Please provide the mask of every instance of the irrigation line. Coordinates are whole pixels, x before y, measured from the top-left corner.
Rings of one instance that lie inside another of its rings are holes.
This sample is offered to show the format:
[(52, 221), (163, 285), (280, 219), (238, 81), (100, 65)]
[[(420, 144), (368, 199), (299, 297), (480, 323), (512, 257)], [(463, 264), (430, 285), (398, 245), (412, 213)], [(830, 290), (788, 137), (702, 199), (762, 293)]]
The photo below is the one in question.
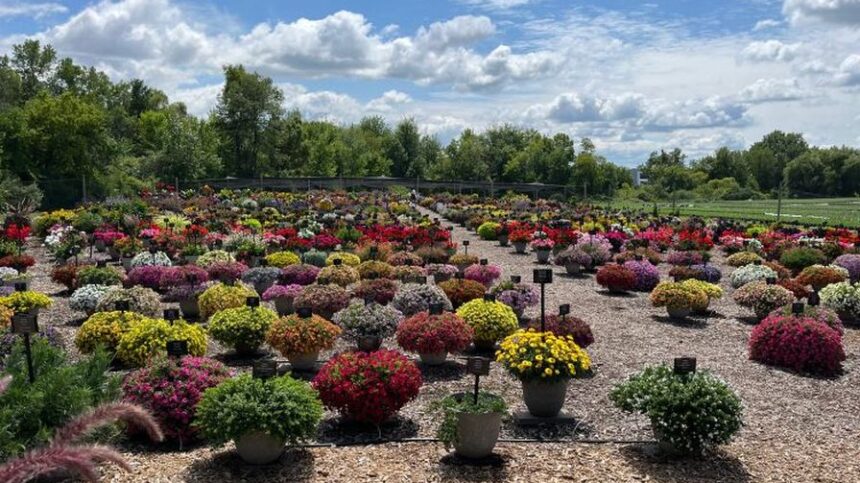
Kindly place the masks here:
[[(556, 438), (552, 439), (532, 438), (500, 438), (497, 443), (522, 444), (558, 444), (562, 443), (577, 444), (655, 444), (656, 440), (636, 440), (614, 439), (560, 439)], [(362, 447), (394, 443), (441, 443), (442, 440), (435, 438), (425, 438), (416, 437), (412, 438), (403, 438), (381, 439), (366, 441), (359, 441), (339, 443), (308, 443), (295, 445), (298, 447), (305, 448), (327, 448), (350, 447)]]

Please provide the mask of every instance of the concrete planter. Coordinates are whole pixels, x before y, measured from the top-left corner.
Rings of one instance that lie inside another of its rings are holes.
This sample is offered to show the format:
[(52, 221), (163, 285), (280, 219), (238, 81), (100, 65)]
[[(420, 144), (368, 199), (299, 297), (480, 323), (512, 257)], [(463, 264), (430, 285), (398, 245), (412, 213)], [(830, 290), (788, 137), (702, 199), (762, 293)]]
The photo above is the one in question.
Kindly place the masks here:
[(683, 319), (690, 315), (691, 311), (690, 307), (667, 307), (666, 308), (668, 316), (673, 319)]
[(531, 415), (538, 417), (553, 417), (558, 415), (564, 405), (566, 393), (569, 381), (565, 380), (554, 382), (543, 382), (538, 380), (536, 381), (522, 381), (523, 395), (525, 404)]
[(439, 353), (420, 353), (419, 356), (422, 363), (429, 366), (437, 366), (442, 364), (446, 361), (447, 357), (447, 352), (443, 352)]
[(306, 371), (314, 369), (319, 355), (319, 351), (314, 351), (316, 352), (301, 354), (287, 354), (286, 356), (290, 363), (293, 369), (298, 370)]
[(274, 437), (259, 431), (252, 431), (244, 435), (235, 442), (237, 450), (242, 460), (249, 464), (258, 465), (268, 464), (278, 460), (283, 453), (285, 448), (285, 440)]
[(503, 414), (499, 413), (462, 413), (458, 415), (457, 430), (457, 438), (453, 443), (456, 452), (460, 457), (475, 459), (483, 458), (491, 455), (499, 437)]

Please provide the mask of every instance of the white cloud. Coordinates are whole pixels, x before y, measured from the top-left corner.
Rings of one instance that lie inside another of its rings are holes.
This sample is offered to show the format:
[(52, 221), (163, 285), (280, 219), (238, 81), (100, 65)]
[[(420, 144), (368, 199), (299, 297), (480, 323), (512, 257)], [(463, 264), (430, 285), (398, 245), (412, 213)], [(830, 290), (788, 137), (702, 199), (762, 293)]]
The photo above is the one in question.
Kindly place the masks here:
[(797, 79), (793, 78), (789, 79), (760, 79), (741, 90), (738, 95), (740, 100), (752, 103), (772, 102), (796, 100), (806, 97), (809, 93), (800, 87)]
[(835, 76), (836, 82), (842, 85), (852, 86), (855, 85), (860, 85), (860, 55), (854, 54), (844, 59), (844, 61), (840, 64)]
[(777, 61), (784, 62), (793, 60), (797, 55), (801, 47), (800, 43), (787, 44), (777, 40), (769, 40), (765, 41), (755, 41), (750, 43), (741, 53), (742, 58), (754, 62)]
[(479, 7), (480, 8), (491, 11), (507, 11), (517, 7), (521, 7), (529, 4), (530, 3), (534, 3), (534, 0), (457, 0), (462, 4)]
[(31, 17), (39, 19), (49, 15), (66, 13), (69, 9), (60, 3), (38, 3), (34, 2), (20, 3), (0, 4), (0, 18), (7, 17)]
[(368, 102), (365, 106), (368, 110), (383, 112), (392, 112), (396, 107), (404, 105), (412, 102), (412, 98), (408, 94), (395, 90), (388, 90), (383, 95)]
[(758, 31), (765, 30), (780, 26), (782, 23), (781, 21), (773, 19), (765, 19), (757, 22), (753, 28), (753, 31)]
[(860, 0), (785, 0), (783, 6), (783, 14), (793, 23), (801, 23), (809, 21), (819, 21), (838, 24), (860, 24)]

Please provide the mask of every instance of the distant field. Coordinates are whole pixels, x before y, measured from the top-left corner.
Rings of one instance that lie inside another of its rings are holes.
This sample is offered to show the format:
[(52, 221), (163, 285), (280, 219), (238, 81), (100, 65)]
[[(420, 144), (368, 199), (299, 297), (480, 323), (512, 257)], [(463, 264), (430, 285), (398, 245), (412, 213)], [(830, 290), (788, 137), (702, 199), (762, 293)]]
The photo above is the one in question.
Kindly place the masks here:
[[(841, 224), (851, 227), (860, 227), (860, 198), (820, 198), (816, 199), (791, 199), (782, 201), (781, 222), (807, 225), (834, 225)], [(777, 200), (756, 200), (754, 201), (724, 201), (706, 202), (686, 201), (676, 203), (681, 215), (689, 215), (708, 216), (772, 222), (777, 221)], [(608, 204), (615, 208), (643, 209), (650, 212), (653, 208), (653, 203), (615, 201)], [(658, 203), (659, 214), (670, 214), (672, 210), (671, 202)]]

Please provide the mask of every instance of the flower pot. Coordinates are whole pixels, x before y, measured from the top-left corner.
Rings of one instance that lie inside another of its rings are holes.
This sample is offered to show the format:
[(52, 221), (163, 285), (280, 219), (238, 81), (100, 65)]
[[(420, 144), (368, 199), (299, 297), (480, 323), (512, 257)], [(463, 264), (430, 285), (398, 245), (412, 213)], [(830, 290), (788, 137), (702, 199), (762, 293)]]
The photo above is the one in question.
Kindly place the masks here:
[(258, 294), (262, 294), (269, 288), (273, 285), (275, 281), (261, 281), (263, 282), (258, 282), (254, 284), (254, 288), (257, 293)]
[(438, 284), (447, 281), (451, 279), (451, 275), (442, 273), (435, 273), (437, 274), (433, 274), (434, 283)]
[(497, 238), (500, 247), (507, 247), (509, 243), (509, 240), (507, 235), (499, 235)]
[(111, 260), (111, 261), (115, 261), (119, 260), (121, 255), (120, 254), (116, 249), (111, 246), (112, 247), (108, 247), (107, 252)]
[(545, 382), (538, 380), (533, 381), (522, 381), (523, 393), (523, 397), (525, 404), (531, 415), (538, 417), (553, 417), (558, 415), (564, 405), (566, 393), (569, 381), (565, 380), (552, 382)]
[(544, 264), (548, 263), (551, 253), (551, 249), (537, 249), (535, 251), (537, 258), (537, 263)]
[(106, 248), (106, 244), (105, 244), (104, 240), (96, 240), (94, 244), (94, 246), (97, 252), (101, 253), (105, 252)]
[(186, 264), (191, 265), (192, 265), (196, 264), (197, 260), (198, 260), (199, 256), (193, 255), (187, 255), (183, 257), (183, 258)]
[(377, 351), (380, 347), (382, 343), (382, 338), (375, 336), (370, 336), (366, 337), (362, 337), (358, 338), (357, 343), (358, 350), (364, 352), (372, 352)]
[(190, 299), (179, 300), (179, 306), (182, 313), (186, 319), (195, 319), (199, 318), (200, 314), (198, 302), (196, 298), (190, 298)]
[(453, 444), (456, 452), (460, 457), (476, 459), (483, 458), (491, 454), (499, 438), (503, 413), (459, 413), (457, 424), (457, 436)]
[(442, 364), (446, 361), (447, 357), (447, 352), (444, 351), (439, 353), (419, 353), (419, 356), (422, 363), (429, 366), (437, 366)]
[(475, 348), (478, 352), (493, 352), (495, 349), (495, 340), (474, 340), (474, 344)]
[(294, 308), (293, 303), (294, 299), (290, 297), (277, 297), (274, 301), (275, 308), (278, 314), (278, 315), (282, 316), (291, 314), (294, 312)]
[(527, 243), (525, 242), (513, 242), (514, 249), (517, 254), (524, 254), (526, 251)]
[(258, 346), (250, 346), (246, 344), (237, 344), (235, 348), (236, 355), (242, 357), (247, 357), (256, 355), (258, 351)]
[(4, 281), (4, 286), (14, 287), (18, 284), (24, 284), (25, 290), (29, 290), (30, 284), (30, 279), (26, 277), (22, 277), (18, 276), (20, 277), (9, 278)]
[(237, 451), (244, 462), (249, 464), (260, 465), (271, 463), (279, 459), (285, 449), (286, 441), (269, 435), (259, 431), (253, 431), (243, 435), (235, 442)]
[(857, 318), (852, 312), (841, 310), (836, 312), (840, 320), (843, 324), (850, 325), (857, 323)]
[(627, 289), (621, 286), (615, 285), (610, 285), (608, 286), (607, 287), (608, 291), (613, 294), (623, 294), (627, 293)]
[(286, 356), (294, 370), (308, 371), (314, 369), (319, 355), (319, 351), (302, 354), (287, 354)]
[(704, 314), (708, 312), (709, 305), (710, 303), (710, 299), (707, 299), (707, 302), (703, 304), (697, 305), (692, 307), (692, 312), (696, 314)]
[(127, 257), (123, 256), (121, 260), (123, 261), (121, 262), (123, 267), (126, 271), (130, 271), (131, 269), (131, 265), (132, 257)]
[(691, 310), (689, 307), (673, 307), (667, 306), (666, 309), (669, 317), (673, 319), (684, 319), (690, 314)]
[(582, 272), (582, 265), (578, 263), (569, 263), (565, 265), (565, 269), (567, 274), (573, 276), (579, 276)]

